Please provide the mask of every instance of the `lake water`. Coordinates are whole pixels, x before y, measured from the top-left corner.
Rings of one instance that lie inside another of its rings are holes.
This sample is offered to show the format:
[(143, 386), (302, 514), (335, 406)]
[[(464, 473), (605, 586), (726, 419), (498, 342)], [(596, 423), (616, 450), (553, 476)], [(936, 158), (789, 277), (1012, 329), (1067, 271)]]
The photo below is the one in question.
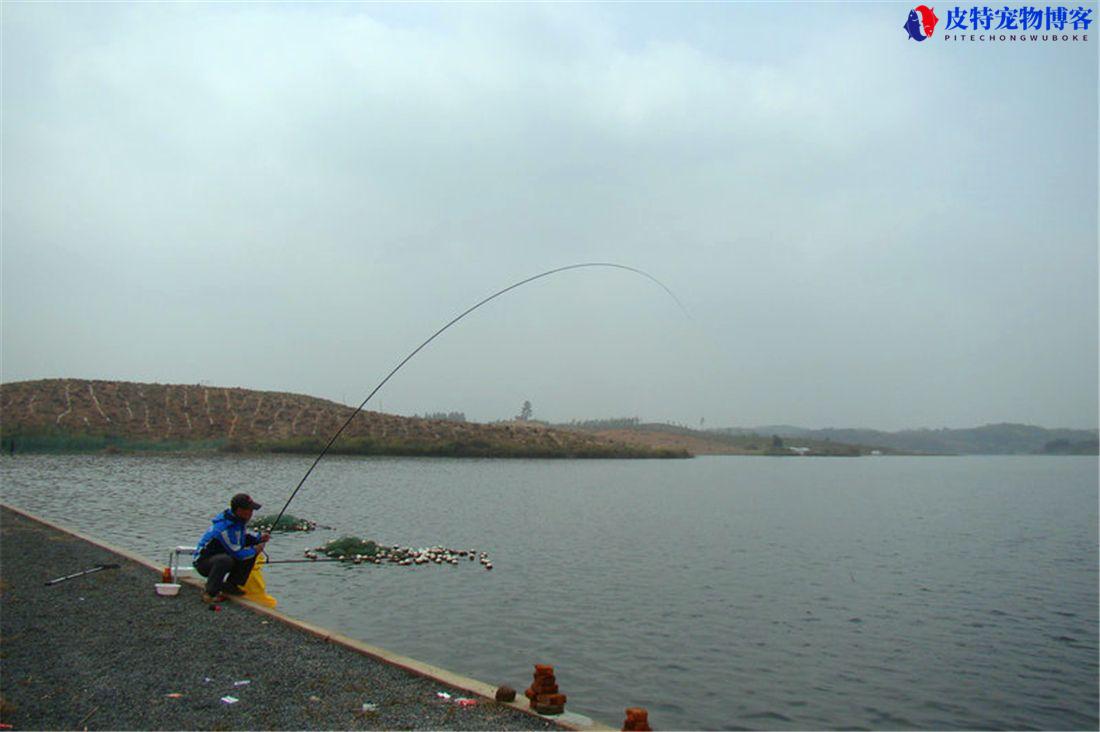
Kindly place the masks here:
[[(387, 545), (464, 547), (489, 551), (496, 568), (489, 573), (475, 563), (414, 568), (309, 564), (272, 565), (264, 574), (281, 610), (365, 641), (493, 683), (526, 688), (534, 662), (553, 664), (570, 709), (618, 726), (626, 706), (647, 706), (653, 726), (665, 729), (1098, 728), (1098, 462), (1094, 457), (1023, 457), (792, 459), (707, 457), (684, 461), (531, 461), (363, 458), (323, 460), (289, 510), (333, 528), (306, 535), (277, 536), (268, 548), (272, 559), (300, 558), (303, 549), (344, 534), (367, 536)], [(170, 545), (193, 543), (232, 493), (246, 489), (275, 514), (310, 464), (306, 457), (17, 456), (0, 460), (3, 500), (164, 563)]]

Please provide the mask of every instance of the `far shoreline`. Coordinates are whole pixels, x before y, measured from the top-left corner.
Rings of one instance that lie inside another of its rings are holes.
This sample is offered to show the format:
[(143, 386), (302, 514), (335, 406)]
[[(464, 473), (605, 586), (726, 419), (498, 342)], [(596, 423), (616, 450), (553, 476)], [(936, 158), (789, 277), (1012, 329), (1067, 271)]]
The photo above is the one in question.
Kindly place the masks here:
[[(136, 442), (104, 436), (85, 435), (75, 439), (68, 435), (4, 435), (2, 454), (8, 456), (54, 454), (90, 454), (140, 456), (241, 456), (290, 455), (315, 456), (325, 447), (321, 443), (293, 444), (270, 443), (255, 445), (235, 444), (227, 441), (175, 442)], [(426, 458), (587, 460), (592, 459), (639, 460), (689, 459), (696, 456), (686, 450), (625, 445), (617, 446), (586, 446), (581, 449), (551, 449), (540, 447), (498, 447), (457, 443), (396, 445), (363, 443), (342, 446), (338, 443), (326, 453), (333, 456)]]

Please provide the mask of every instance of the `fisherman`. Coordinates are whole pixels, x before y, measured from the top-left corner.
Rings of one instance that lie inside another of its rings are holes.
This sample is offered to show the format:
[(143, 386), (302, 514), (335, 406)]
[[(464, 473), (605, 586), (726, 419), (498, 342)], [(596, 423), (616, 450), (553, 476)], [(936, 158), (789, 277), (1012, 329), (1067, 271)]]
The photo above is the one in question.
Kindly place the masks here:
[(237, 595), (246, 594), (241, 586), (245, 584), (256, 560), (257, 553), (262, 551), (270, 537), (269, 533), (257, 534), (246, 532), (246, 525), (253, 515), (254, 510), (262, 507), (246, 493), (238, 493), (232, 497), (229, 508), (212, 519), (212, 525), (201, 538), (193, 554), (193, 565), (198, 573), (207, 579), (202, 599), (208, 604), (225, 599), (224, 594)]

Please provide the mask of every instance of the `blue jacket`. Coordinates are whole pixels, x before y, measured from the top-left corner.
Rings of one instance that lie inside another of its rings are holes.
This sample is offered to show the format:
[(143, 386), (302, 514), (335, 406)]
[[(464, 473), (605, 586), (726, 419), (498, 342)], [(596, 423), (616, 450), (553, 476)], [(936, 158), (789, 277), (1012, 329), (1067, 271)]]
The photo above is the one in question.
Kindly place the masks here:
[(201, 538), (193, 554), (193, 560), (222, 553), (228, 553), (238, 560), (246, 560), (255, 556), (256, 550), (251, 547), (262, 540), (259, 535), (246, 532), (244, 521), (235, 515), (231, 509), (227, 509), (212, 520), (212, 525)]

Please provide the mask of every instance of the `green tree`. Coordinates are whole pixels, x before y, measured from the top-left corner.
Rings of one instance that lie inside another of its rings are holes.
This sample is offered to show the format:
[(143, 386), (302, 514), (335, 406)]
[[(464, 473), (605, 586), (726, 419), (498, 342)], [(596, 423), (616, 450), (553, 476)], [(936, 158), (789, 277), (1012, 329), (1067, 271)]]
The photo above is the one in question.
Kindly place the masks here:
[(530, 401), (525, 400), (522, 406), (518, 419), (520, 421), (529, 421), (533, 415), (533, 410)]

